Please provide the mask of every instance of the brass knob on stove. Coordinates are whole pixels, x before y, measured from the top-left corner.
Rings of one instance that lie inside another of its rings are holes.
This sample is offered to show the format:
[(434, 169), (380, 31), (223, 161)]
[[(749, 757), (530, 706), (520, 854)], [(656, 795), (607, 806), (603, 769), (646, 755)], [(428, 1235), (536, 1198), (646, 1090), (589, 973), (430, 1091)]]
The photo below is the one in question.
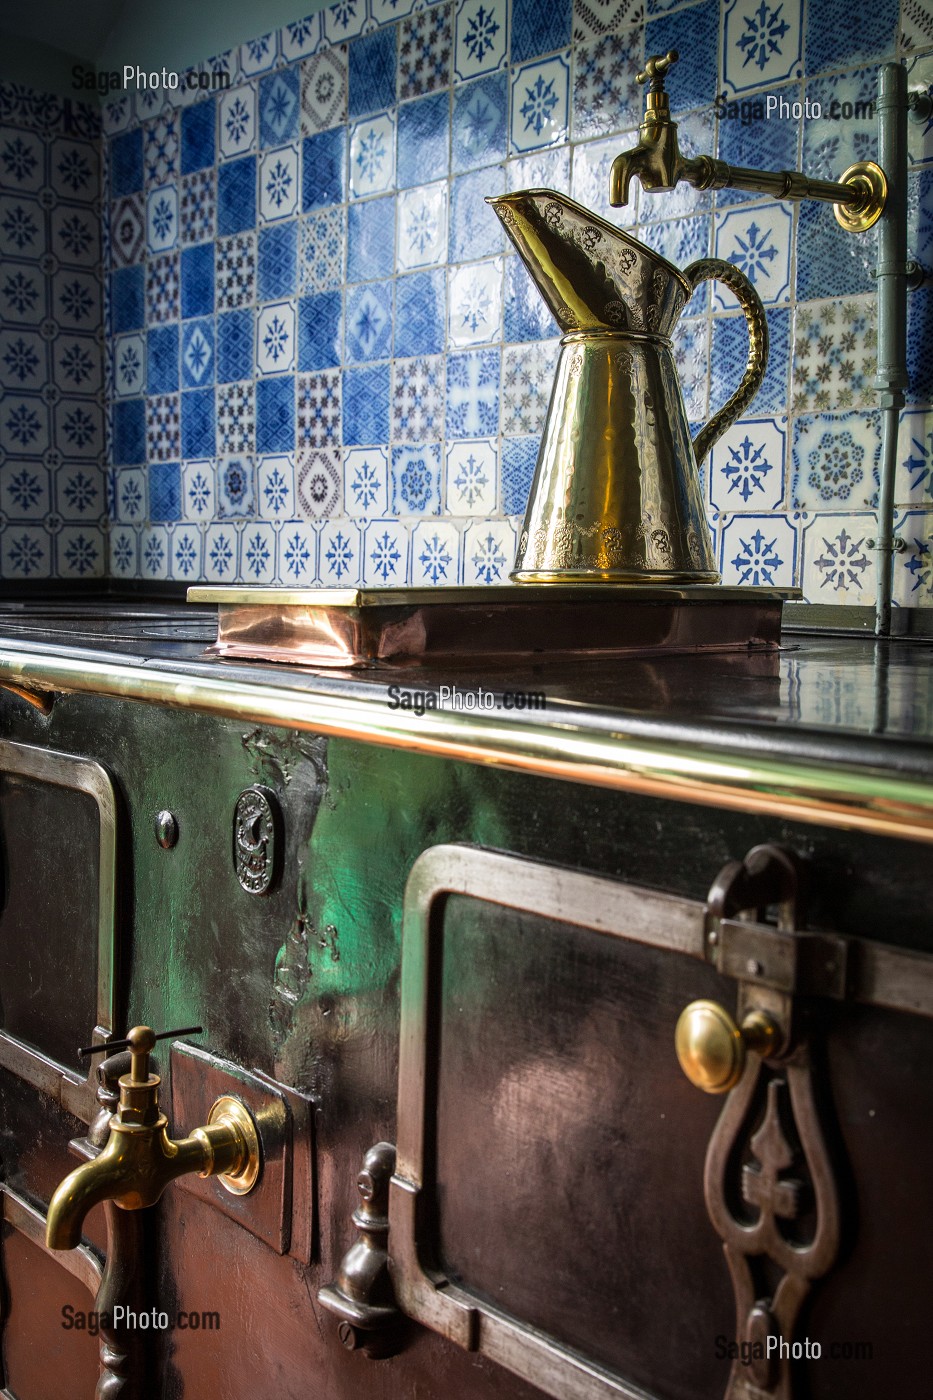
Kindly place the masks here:
[(764, 1011), (749, 1010), (740, 1027), (722, 1006), (712, 1001), (698, 1000), (688, 1005), (680, 1015), (675, 1032), (675, 1048), (679, 1062), (688, 1079), (704, 1092), (714, 1094), (726, 1093), (738, 1084), (744, 1072), (748, 1051), (753, 1051), (764, 1059), (774, 1052), (780, 1040), (780, 1033), (776, 1024)]

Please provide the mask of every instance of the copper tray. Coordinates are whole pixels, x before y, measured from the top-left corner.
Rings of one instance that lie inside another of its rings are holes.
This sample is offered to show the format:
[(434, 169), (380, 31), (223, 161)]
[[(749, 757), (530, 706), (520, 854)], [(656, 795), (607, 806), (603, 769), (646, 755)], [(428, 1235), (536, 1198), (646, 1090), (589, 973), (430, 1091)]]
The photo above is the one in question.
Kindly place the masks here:
[(594, 586), (541, 584), (420, 589), (290, 589), (199, 586), (188, 589), (188, 602), (218, 605), (218, 636), (211, 655), (334, 667), (410, 664), (431, 659), (602, 656), (664, 651), (680, 652), (777, 647), (780, 640), (782, 600), (801, 596), (798, 590), (707, 585), (677, 586), (608, 584)]

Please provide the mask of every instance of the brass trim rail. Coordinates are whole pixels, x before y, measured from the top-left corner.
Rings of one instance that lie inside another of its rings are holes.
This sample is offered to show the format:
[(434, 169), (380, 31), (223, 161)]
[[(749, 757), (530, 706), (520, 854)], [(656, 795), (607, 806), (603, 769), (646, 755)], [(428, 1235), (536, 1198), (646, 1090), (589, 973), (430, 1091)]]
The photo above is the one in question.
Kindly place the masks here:
[(5, 644), (0, 649), (0, 685), (27, 686), (31, 691), (87, 693), (193, 710), (256, 725), (272, 725), (634, 793), (642, 795), (933, 843), (933, 784), (876, 767), (845, 768), (812, 760), (763, 755), (712, 744), (647, 738), (628, 734), (621, 718), (617, 729), (594, 733), (565, 712), (549, 721), (492, 713), (429, 711), (420, 717), (403, 710), (390, 711), (382, 696), (341, 695), (314, 688), (315, 677), (302, 689), (226, 676), (205, 676), (99, 659), (39, 653)]

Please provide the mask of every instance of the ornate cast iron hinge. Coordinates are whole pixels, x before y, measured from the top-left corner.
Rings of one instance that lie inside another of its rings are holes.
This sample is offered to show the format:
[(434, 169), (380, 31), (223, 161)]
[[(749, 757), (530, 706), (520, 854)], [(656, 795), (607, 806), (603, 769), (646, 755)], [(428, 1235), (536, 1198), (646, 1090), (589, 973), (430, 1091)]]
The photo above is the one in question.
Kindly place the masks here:
[[(802, 933), (801, 870), (792, 854), (773, 845), (753, 849), (743, 862), (729, 862), (712, 886), (707, 907), (707, 954), (720, 970), (739, 979), (737, 1022), (715, 1003), (695, 1002), (682, 1013), (677, 1030), (677, 1051), (689, 1079), (710, 1093), (732, 1090), (709, 1143), (703, 1180), (709, 1217), (721, 1237), (734, 1288), (739, 1356), (733, 1363), (724, 1400), (791, 1400), (795, 1393), (792, 1365), (795, 1326), (811, 1286), (835, 1264), (840, 1240), (840, 1203), (815, 1097), (810, 1045), (796, 1018), (795, 993), (845, 996), (847, 948), (843, 939)], [(766, 924), (767, 910), (776, 909), (776, 924)]]

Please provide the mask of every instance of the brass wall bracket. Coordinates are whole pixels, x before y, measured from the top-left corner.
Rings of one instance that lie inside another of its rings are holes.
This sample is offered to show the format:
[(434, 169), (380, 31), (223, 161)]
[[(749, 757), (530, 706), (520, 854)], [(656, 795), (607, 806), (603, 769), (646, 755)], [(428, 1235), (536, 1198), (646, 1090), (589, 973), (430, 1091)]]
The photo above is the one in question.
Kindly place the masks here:
[(878, 221), (885, 207), (888, 193), (888, 183), (884, 172), (877, 163), (869, 161), (855, 163), (846, 169), (841, 178), (841, 183), (850, 186), (862, 194), (861, 204), (834, 202), (834, 212), (837, 222), (848, 231), (857, 233), (867, 231)]

